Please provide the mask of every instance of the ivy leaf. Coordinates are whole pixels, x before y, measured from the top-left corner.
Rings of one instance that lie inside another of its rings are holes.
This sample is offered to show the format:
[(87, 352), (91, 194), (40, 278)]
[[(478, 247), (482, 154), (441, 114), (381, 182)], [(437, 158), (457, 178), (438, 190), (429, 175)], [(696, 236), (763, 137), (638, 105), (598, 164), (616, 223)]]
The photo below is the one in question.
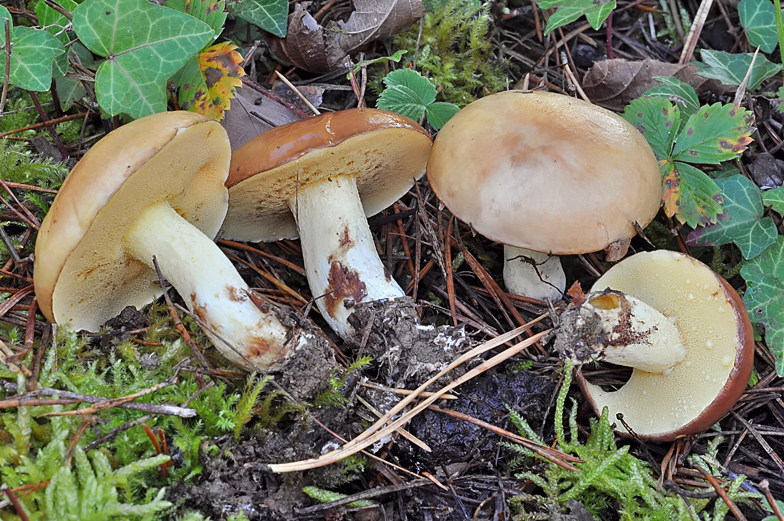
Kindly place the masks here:
[(744, 176), (737, 175), (715, 180), (721, 189), (724, 202), (723, 213), (718, 216), (718, 222), (693, 229), (687, 237), (686, 242), (692, 246), (718, 246), (735, 242), (745, 259), (752, 259), (758, 256), (769, 246), (775, 242), (778, 236), (776, 226), (770, 217), (762, 217), (764, 209), (760, 190), (754, 183)]
[(745, 262), (740, 273), (746, 281), (747, 287), (743, 300), (752, 322), (763, 324), (765, 328), (765, 335), (767, 344), (776, 358), (776, 371), (779, 376), (784, 376), (784, 236), (779, 236), (776, 242), (755, 259)]
[[(745, 77), (752, 63), (753, 54), (732, 54), (721, 51), (701, 50), (701, 56), (707, 66), (697, 71), (697, 75), (707, 78), (716, 79), (727, 85), (740, 85)], [(748, 90), (755, 90), (766, 79), (774, 75), (781, 70), (781, 65), (775, 64), (769, 61), (762, 55), (757, 55), (747, 85)]]
[(653, 76), (654, 80), (661, 82), (661, 85), (656, 86), (646, 91), (642, 96), (651, 97), (663, 97), (676, 104), (686, 118), (696, 113), (700, 107), (698, 96), (694, 87), (673, 77), (663, 76)]
[[(65, 30), (70, 21), (62, 14), (50, 7), (44, 2), (38, 2), (35, 9), (38, 20), (39, 26), (57, 39), (64, 46), (70, 43), (70, 38)], [(69, 64), (67, 54), (65, 52), (55, 58), (53, 64), (53, 76), (56, 78), (62, 78), (68, 72)], [(69, 11), (73, 11), (77, 5), (73, 0), (59, 0), (60, 6)]]
[(555, 29), (577, 20), (580, 16), (585, 15), (587, 20), (593, 29), (598, 30), (616, 6), (615, 0), (594, 2), (594, 0), (540, 0), (537, 2), (542, 9), (557, 8), (556, 12), (549, 18), (545, 32), (546, 35)]
[(722, 199), (720, 186), (702, 171), (686, 163), (665, 161), (660, 163), (660, 170), (663, 180), (663, 199), (665, 214), (670, 217), (677, 215), (678, 219), (692, 227), (713, 222), (722, 210)]
[(230, 0), (228, 4), (229, 11), (233, 14), (262, 29), (282, 38), (286, 36), (287, 32), (288, 4), (288, 0)]
[(623, 117), (640, 131), (647, 140), (656, 156), (660, 161), (669, 159), (673, 146), (675, 136), (679, 127), (680, 115), (680, 110), (666, 99), (659, 97), (645, 97), (634, 100), (625, 108)]
[(435, 104), (436, 94), (436, 88), (428, 79), (412, 69), (404, 68), (389, 73), (383, 80), (387, 88), (380, 95), (377, 102), (377, 108), (397, 113), (418, 121), (427, 113), (429, 123), (436, 129), (440, 129), (459, 109), (455, 104), (440, 102)]
[(738, 5), (738, 11), (740, 22), (744, 29), (749, 42), (754, 47), (759, 46), (763, 53), (772, 53), (778, 45), (778, 40), (775, 22), (775, 9), (773, 3), (769, 0), (741, 0)]
[(224, 42), (209, 47), (192, 58), (175, 78), (175, 82), (180, 89), (179, 102), (182, 109), (197, 112), (217, 121), (222, 119), (224, 111), (229, 108), (230, 102), (234, 97), (236, 88), (242, 84), (240, 79), (244, 72), (240, 64), (243, 60), (235, 45), (228, 42)]
[(186, 14), (141, 0), (86, 0), (73, 11), (73, 27), (83, 44), (94, 53), (107, 58), (100, 66), (96, 74), (96, 96), (100, 107), (111, 116), (126, 113), (136, 119), (153, 113), (166, 111), (166, 80), (178, 70), (214, 36), (210, 26)]
[(775, 189), (767, 190), (762, 193), (763, 204), (766, 206), (772, 206), (775, 211), (784, 216), (784, 187), (780, 187)]
[(168, 0), (165, 5), (169, 8), (188, 14), (209, 25), (216, 36), (221, 33), (228, 14), (225, 10), (226, 4), (226, 0)]
[[(63, 45), (48, 32), (24, 27), (13, 27), (13, 20), (6, 7), (0, 6), (0, 49), (5, 48), (5, 41), (4, 20), (8, 18), (11, 38), (11, 53), (9, 77), (10, 83), (25, 90), (43, 92), (50, 89), (52, 80), (53, 59), (65, 52)], [(5, 76), (5, 59), (0, 59), (0, 77)]]
[(736, 157), (741, 154), (752, 140), (750, 136), (753, 130), (753, 114), (742, 108), (737, 109), (733, 106), (717, 103), (709, 106), (703, 106), (696, 115), (691, 116), (678, 136), (672, 154), (673, 159), (691, 163), (706, 164), (716, 164)]

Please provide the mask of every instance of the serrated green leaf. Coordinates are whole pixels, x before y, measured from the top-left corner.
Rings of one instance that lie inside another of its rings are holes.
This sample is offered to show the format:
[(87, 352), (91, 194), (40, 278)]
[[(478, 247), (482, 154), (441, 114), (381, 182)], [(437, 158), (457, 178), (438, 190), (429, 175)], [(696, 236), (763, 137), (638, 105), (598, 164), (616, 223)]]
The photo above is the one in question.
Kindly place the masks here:
[(287, 0), (230, 0), (227, 6), (231, 13), (262, 29), (282, 38), (286, 36), (287, 31), (288, 11), (288, 4)]
[(594, 2), (594, 0), (540, 0), (538, 3), (541, 8), (546, 9), (557, 7), (556, 11), (548, 20), (547, 26), (544, 34), (548, 34), (555, 29), (572, 22), (585, 15), (590, 25), (596, 30), (600, 27), (616, 6), (615, 0)]
[(107, 58), (101, 65), (96, 74), (96, 96), (100, 107), (111, 116), (126, 113), (134, 119), (166, 110), (165, 81), (179, 69), (198, 51), (212, 39), (213, 31), (208, 25), (186, 14), (141, 0), (87, 0), (75, 9), (73, 15), (73, 26), (82, 43), (94, 53)]
[[(65, 52), (63, 45), (48, 32), (25, 27), (16, 27), (13, 31), (9, 79), (10, 83), (23, 89), (38, 92), (44, 92), (50, 90), (52, 79), (53, 59)], [(0, 58), (0, 78), (5, 74), (5, 60)], [(0, 47), (5, 46), (5, 36), (4, 31), (0, 31)], [(4, 17), (0, 16), (0, 21)]]
[(400, 86), (406, 87), (415, 93), (416, 96), (424, 106), (432, 103), (436, 100), (436, 89), (430, 81), (419, 73), (412, 69), (404, 68), (389, 73), (383, 80), (384, 84), (388, 88)]
[(766, 206), (772, 206), (775, 211), (784, 216), (784, 187), (783, 187), (773, 189), (764, 191), (762, 193), (763, 204)]
[(776, 358), (777, 373), (784, 377), (784, 236), (778, 236), (777, 241), (755, 259), (745, 262), (740, 272), (742, 277), (746, 280), (747, 287), (743, 300), (752, 322), (759, 323), (765, 326), (765, 337), (767, 345)]
[(451, 103), (441, 102), (436, 102), (426, 106), (426, 113), (427, 119), (431, 126), (436, 130), (440, 130), (452, 116), (453, 116), (461, 109), (456, 105)]
[(775, 23), (775, 9), (771, 0), (741, 0), (738, 5), (738, 11), (740, 22), (744, 29), (749, 42), (754, 47), (759, 46), (762, 52), (769, 53), (773, 52), (778, 44), (778, 38)]
[(410, 88), (406, 86), (395, 86), (386, 89), (382, 92), (377, 101), (377, 108), (400, 114), (418, 122), (425, 114), (426, 106), (419, 95)]
[(719, 215), (716, 223), (695, 228), (687, 237), (686, 243), (692, 246), (718, 246), (734, 242), (741, 251), (745, 259), (753, 259), (762, 253), (765, 249), (776, 241), (778, 236), (776, 226), (770, 217), (762, 217), (763, 211), (762, 196), (758, 187), (745, 176), (738, 175), (715, 180), (721, 189), (724, 201), (723, 212)]
[(226, 0), (167, 0), (166, 7), (188, 14), (209, 25), (216, 36), (220, 34), (228, 14), (225, 9), (226, 5)]
[(682, 117), (684, 121), (699, 110), (700, 106), (699, 100), (695, 89), (691, 86), (673, 77), (661, 76), (654, 76), (653, 79), (662, 83), (661, 84), (646, 91), (641, 97), (662, 97), (674, 103), (680, 109)]
[(642, 97), (632, 101), (625, 109), (623, 117), (643, 134), (659, 161), (669, 159), (673, 146), (675, 136), (679, 127), (680, 115), (680, 110), (666, 99), (659, 97)]
[[(707, 67), (699, 69), (697, 75), (707, 78), (716, 79), (727, 85), (740, 85), (752, 63), (753, 54), (732, 54), (721, 51), (701, 50), (701, 56)], [(774, 75), (781, 70), (781, 65), (775, 64), (769, 61), (762, 55), (757, 55), (747, 85), (747, 90), (755, 90), (766, 79)]]
[(745, 109), (717, 103), (709, 106), (704, 106), (694, 115), (690, 117), (677, 137), (672, 154), (673, 159), (685, 162), (700, 164), (716, 164), (736, 157), (741, 154), (752, 140), (750, 136), (753, 130), (753, 115)]
[(662, 161), (660, 165), (663, 181), (663, 198), (665, 214), (671, 217), (676, 216), (681, 221), (693, 227), (715, 221), (717, 216), (722, 210), (722, 199), (720, 187), (702, 171), (686, 163)]

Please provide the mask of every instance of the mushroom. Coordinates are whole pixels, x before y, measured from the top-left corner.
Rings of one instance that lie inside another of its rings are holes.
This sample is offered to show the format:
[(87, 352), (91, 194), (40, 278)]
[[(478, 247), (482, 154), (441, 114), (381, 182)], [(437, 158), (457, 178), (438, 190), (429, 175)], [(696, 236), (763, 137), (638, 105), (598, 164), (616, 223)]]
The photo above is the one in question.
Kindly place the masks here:
[(192, 112), (168, 112), (145, 117), (111, 132), (88, 151), (68, 176), (40, 228), (36, 245), (34, 281), (40, 309), (49, 320), (79, 330), (95, 331), (129, 305), (141, 308), (162, 293), (152, 259), (156, 259), (164, 277), (176, 288), (190, 310), (206, 325), (209, 338), (230, 362), (247, 369), (267, 370), (308, 343), (309, 334), (284, 326), (272, 310), (261, 311), (249, 296), (247, 285), (211, 238), (218, 232), (228, 207), (228, 192), (224, 185), (230, 160), (230, 145), (225, 131), (218, 123)]
[(478, 232), (506, 245), (504, 277), (508, 290), (534, 298), (560, 298), (565, 288), (565, 277), (559, 261), (549, 255), (577, 254), (597, 251), (619, 242), (628, 246), (628, 240), (636, 234), (636, 226), (644, 227), (655, 217), (661, 202), (661, 179), (657, 162), (651, 148), (638, 130), (614, 113), (574, 98), (546, 92), (507, 91), (482, 98), (461, 110), (441, 130), (434, 143), (427, 166), (428, 180), (438, 196), (454, 214)]
[[(599, 358), (610, 352), (605, 359), (634, 368), (630, 379), (618, 390), (608, 390), (587, 382), (581, 371), (576, 374), (580, 388), (598, 415), (607, 406), (611, 419), (621, 414), (624, 423), (640, 438), (657, 441), (669, 441), (705, 430), (726, 414), (744, 391), (753, 367), (754, 344), (751, 323), (740, 298), (730, 285), (701, 262), (682, 253), (661, 250), (634, 255), (613, 266), (593, 286), (584, 306), (610, 313), (599, 313), (600, 330), (607, 346), (594, 347), (590, 339), (583, 338), (583, 347), (595, 349)], [(675, 325), (679, 338), (668, 337), (660, 346), (656, 335)], [(589, 313), (582, 312), (579, 321), (584, 325)], [(651, 307), (656, 311), (649, 315), (643, 308)], [(645, 303), (640, 308), (634, 302)]]
[(343, 339), (357, 341), (356, 333), (347, 320), (356, 305), (364, 302), (403, 297), (405, 293), (385, 269), (378, 256), (366, 218), (386, 208), (403, 195), (424, 172), (431, 143), (428, 133), (412, 120), (396, 114), (369, 108), (329, 113), (281, 126), (258, 135), (233, 153), (228, 181), (230, 206), (223, 230), (223, 237), (246, 241), (270, 241), (300, 236), (307, 278), (318, 307), (327, 322)]

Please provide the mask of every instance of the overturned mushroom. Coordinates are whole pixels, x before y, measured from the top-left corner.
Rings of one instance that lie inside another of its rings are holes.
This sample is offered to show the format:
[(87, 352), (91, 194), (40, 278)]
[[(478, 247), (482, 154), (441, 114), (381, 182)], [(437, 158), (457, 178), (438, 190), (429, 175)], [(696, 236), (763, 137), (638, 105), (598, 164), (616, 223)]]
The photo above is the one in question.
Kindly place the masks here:
[(307, 278), (320, 311), (332, 328), (346, 340), (359, 341), (348, 319), (357, 303), (404, 297), (404, 292), (385, 269), (378, 256), (366, 218), (386, 208), (403, 195), (424, 172), (431, 143), (429, 135), (416, 123), (400, 115), (373, 109), (354, 109), (331, 113), (281, 126), (259, 135), (233, 153), (228, 181), (230, 206), (223, 230), (224, 237), (247, 241), (270, 241), (300, 236)]
[[(709, 427), (727, 413), (744, 391), (752, 370), (754, 346), (751, 325), (744, 306), (733, 288), (701, 262), (680, 253), (661, 250), (637, 254), (617, 264), (595, 283), (584, 304), (566, 314), (561, 328), (564, 332), (555, 343), (561, 351), (574, 358), (598, 358), (634, 368), (631, 378), (618, 390), (610, 391), (589, 383), (578, 372), (578, 381), (586, 397), (598, 414), (608, 406), (611, 420), (621, 413), (624, 422), (639, 438), (666, 441), (697, 433)], [(618, 431), (625, 431), (619, 421)]]
[(429, 182), (438, 196), (457, 217), (470, 224), (475, 231), (506, 245), (504, 279), (510, 291), (534, 298), (560, 298), (565, 288), (565, 277), (559, 261), (549, 255), (577, 254), (601, 250), (615, 243), (626, 244), (636, 233), (636, 226), (644, 227), (655, 217), (661, 202), (661, 179), (657, 162), (647, 142), (638, 130), (614, 113), (574, 98), (546, 92), (508, 91), (485, 97), (465, 107), (447, 123), (436, 138), (427, 166)]
[(233, 363), (243, 368), (267, 370), (298, 351), (310, 349), (311, 334), (284, 326), (273, 310), (261, 311), (249, 297), (247, 285), (211, 239), (218, 232), (228, 207), (228, 194), (224, 185), (230, 159), (230, 146), (225, 130), (218, 124), (190, 111), (156, 114), (128, 124), (104, 137), (82, 158), (65, 181), (41, 227), (37, 240), (34, 280), (40, 309), (50, 321), (93, 332), (127, 306), (142, 307), (162, 293), (152, 261), (155, 257), (164, 277), (172, 283), (190, 308), (219, 338), (207, 332), (216, 347)]

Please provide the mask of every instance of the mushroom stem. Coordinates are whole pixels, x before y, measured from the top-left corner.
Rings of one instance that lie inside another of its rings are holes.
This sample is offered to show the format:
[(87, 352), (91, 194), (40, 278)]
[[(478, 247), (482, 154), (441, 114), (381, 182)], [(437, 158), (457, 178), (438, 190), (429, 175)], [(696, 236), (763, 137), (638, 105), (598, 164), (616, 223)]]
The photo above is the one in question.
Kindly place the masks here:
[(125, 252), (150, 267), (154, 267), (153, 256), (163, 275), (181, 295), (189, 309), (222, 338), (224, 342), (207, 331), (207, 335), (219, 351), (234, 364), (247, 369), (265, 371), (299, 345), (297, 339), (287, 340), (292, 334), (272, 312), (262, 312), (248, 296), (248, 287), (227, 258), (214, 242), (178, 214), (169, 204), (164, 202), (154, 204), (146, 208), (124, 236)]
[(503, 277), (507, 288), (511, 293), (541, 300), (549, 299), (554, 300), (562, 298), (566, 284), (566, 278), (558, 256), (552, 255), (514, 246), (504, 245), (504, 266)]
[(378, 256), (358, 192), (355, 178), (351, 176), (336, 176), (300, 189), (295, 197), (287, 202), (296, 219), (302, 247), (305, 268), (311, 291), (322, 314), (334, 331), (347, 340), (354, 340), (355, 330), (347, 321), (355, 305), (361, 302), (396, 298), (405, 296), (404, 292), (385, 269)]
[(651, 306), (634, 297), (619, 292), (609, 291), (589, 294), (586, 301), (582, 306), (583, 310), (595, 313), (599, 318), (602, 336), (605, 343), (593, 356), (609, 362), (656, 374), (667, 374), (680, 362), (685, 358), (687, 351), (680, 334), (674, 322)]

